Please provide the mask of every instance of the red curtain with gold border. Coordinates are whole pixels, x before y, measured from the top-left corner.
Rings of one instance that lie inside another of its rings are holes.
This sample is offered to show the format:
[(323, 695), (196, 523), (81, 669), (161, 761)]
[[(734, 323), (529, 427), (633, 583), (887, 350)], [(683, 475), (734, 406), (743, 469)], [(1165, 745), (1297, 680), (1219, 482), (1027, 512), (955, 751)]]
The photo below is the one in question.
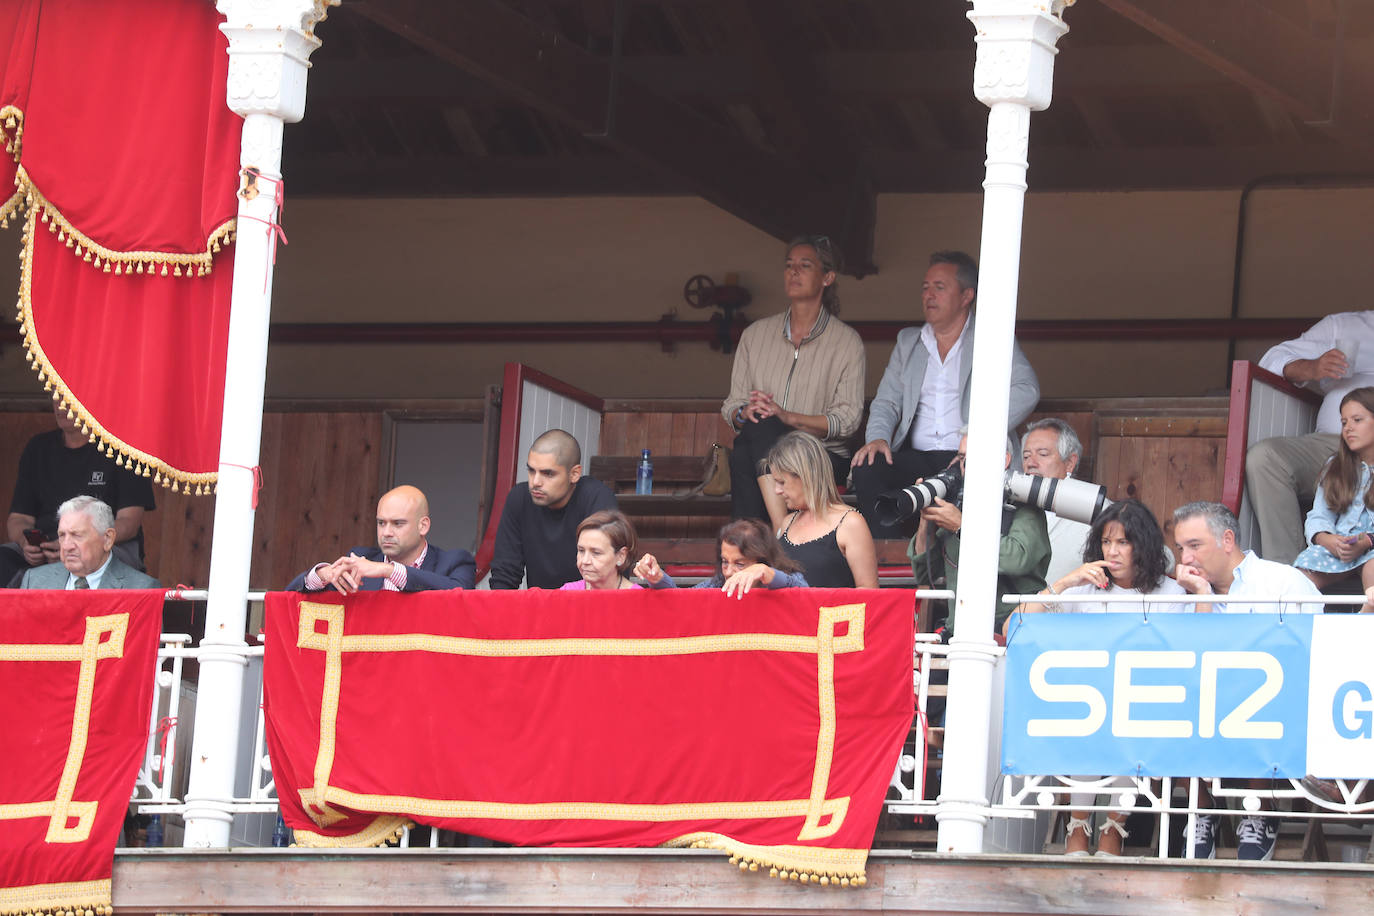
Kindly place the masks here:
[(750, 594), (743, 602), (713, 591), (359, 593), (349, 597), (276, 593), (268, 595), (265, 701), (270, 757), (283, 815), (303, 846), (380, 845), (411, 821), (523, 845), (582, 846), (704, 846), (727, 850), (742, 867), (824, 884), (860, 883), (878, 815), (912, 718), (913, 593), (899, 590), (790, 589)]
[(25, 591), (0, 591), (0, 697), (0, 733), (5, 739), (5, 753), (0, 756), (0, 914), (110, 912), (113, 852), (148, 737), (152, 684), (163, 600), (162, 591)]
[(39, 378), (104, 452), (169, 486), (205, 493), (214, 482), (218, 458), (232, 266), (241, 119), (226, 107), (227, 44), (212, 4), (201, 0), (152, 0), (115, 4), (95, 0), (16, 0), (0, 9), (0, 28), (9, 28), (8, 56), (0, 70), (0, 124), (9, 158), (3, 166), (16, 191), (0, 208), (0, 221), (23, 219), (23, 266), (17, 311), (25, 347)]

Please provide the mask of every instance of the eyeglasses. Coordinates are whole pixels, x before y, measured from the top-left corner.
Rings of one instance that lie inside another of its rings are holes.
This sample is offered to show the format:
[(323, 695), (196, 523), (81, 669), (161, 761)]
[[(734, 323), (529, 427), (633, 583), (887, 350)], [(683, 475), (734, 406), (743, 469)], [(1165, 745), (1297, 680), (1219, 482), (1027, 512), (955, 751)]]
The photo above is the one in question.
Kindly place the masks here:
[(837, 253), (829, 236), (823, 235), (804, 235), (799, 237), (798, 244), (808, 245), (816, 250), (822, 262), (821, 267), (825, 271), (837, 269), (838, 261)]

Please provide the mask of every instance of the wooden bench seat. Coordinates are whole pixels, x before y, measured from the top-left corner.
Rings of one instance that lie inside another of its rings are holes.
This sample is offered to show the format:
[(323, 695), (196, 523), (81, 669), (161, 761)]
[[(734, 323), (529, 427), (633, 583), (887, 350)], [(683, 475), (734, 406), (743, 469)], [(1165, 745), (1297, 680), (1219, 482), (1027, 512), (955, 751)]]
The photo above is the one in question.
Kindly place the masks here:
[(731, 502), (730, 496), (713, 496), (690, 492), (702, 482), (710, 462), (710, 456), (652, 456), (654, 492), (651, 496), (634, 494), (639, 456), (595, 455), (588, 460), (587, 474), (604, 483), (615, 493), (621, 511), (632, 518), (643, 516), (729, 516)]
[[(692, 490), (701, 483), (709, 466), (709, 456), (656, 456), (651, 458), (654, 471), (654, 494), (638, 495), (633, 492), (640, 458), (635, 456), (597, 455), (589, 458), (587, 474), (603, 482), (615, 493), (621, 511), (632, 518), (639, 516), (730, 516), (731, 496), (712, 496)], [(857, 506), (856, 495), (847, 492), (841, 494), (841, 499), (851, 506)]]

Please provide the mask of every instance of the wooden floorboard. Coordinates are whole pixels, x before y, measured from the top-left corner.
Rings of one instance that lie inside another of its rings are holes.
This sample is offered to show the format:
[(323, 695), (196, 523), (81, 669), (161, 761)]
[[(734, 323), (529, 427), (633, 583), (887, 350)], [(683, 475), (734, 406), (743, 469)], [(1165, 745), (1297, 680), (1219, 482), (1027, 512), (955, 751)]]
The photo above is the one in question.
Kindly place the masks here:
[(803, 886), (737, 870), (719, 852), (704, 850), (442, 849), (434, 850), (368, 850), (324, 853), (300, 850), (138, 850), (119, 853), (114, 864), (113, 894), (116, 913), (409, 912), (731, 913), (801, 914), (814, 913), (1064, 913), (1118, 916), (1189, 916), (1222, 912), (1250, 914), (1365, 913), (1374, 901), (1374, 866), (1300, 863), (1192, 863), (1151, 859), (1073, 860), (1049, 856), (944, 856), (932, 853), (876, 852), (869, 858), (867, 887), (850, 889)]

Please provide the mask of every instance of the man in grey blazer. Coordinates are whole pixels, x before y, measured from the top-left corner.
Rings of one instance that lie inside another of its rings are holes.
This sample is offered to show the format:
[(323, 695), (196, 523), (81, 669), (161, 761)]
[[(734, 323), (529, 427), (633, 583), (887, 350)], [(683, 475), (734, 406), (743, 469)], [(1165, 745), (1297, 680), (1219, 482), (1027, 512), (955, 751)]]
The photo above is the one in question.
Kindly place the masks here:
[[(908, 520), (907, 529), (878, 525), (873, 504), (880, 493), (905, 486), (944, 469), (956, 455), (962, 430), (968, 426), (978, 268), (972, 257), (961, 251), (938, 251), (933, 254), (921, 289), (925, 325), (902, 329), (871, 406), (864, 444), (852, 458), (852, 475), (860, 509), (876, 538), (910, 537), (917, 520)], [(1014, 349), (1008, 423), (1012, 429), (1027, 417), (1039, 400), (1038, 378), (1017, 344)]]
[(160, 588), (160, 582), (128, 565), (112, 555), (116, 534), (113, 509), (95, 497), (81, 495), (63, 502), (58, 510), (58, 540), (60, 561), (29, 569), (24, 574), (19, 587), (26, 589), (135, 589)]

